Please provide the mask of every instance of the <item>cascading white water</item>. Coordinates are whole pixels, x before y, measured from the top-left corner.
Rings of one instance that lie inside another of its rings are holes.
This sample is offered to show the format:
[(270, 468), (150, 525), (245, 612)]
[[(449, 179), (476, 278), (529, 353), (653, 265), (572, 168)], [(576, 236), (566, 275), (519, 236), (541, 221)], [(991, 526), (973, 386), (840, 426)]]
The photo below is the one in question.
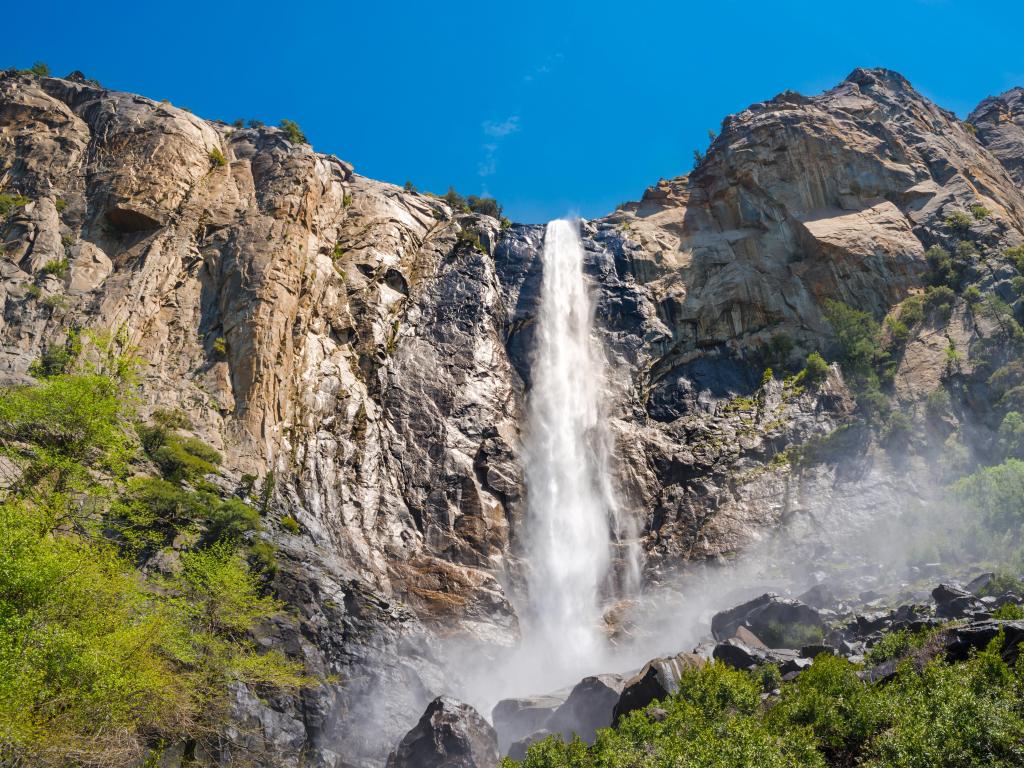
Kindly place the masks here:
[(545, 666), (569, 678), (584, 671), (603, 656), (604, 645), (599, 625), (601, 617), (600, 598), (611, 560), (611, 524), (617, 517), (608, 464), (608, 440), (602, 403), (604, 384), (604, 358), (592, 332), (594, 310), (583, 271), (583, 255), (575, 222), (556, 220), (547, 224), (543, 254), (543, 270), (523, 453), (527, 497), (530, 621), (527, 630), (531, 644), (543, 649)]

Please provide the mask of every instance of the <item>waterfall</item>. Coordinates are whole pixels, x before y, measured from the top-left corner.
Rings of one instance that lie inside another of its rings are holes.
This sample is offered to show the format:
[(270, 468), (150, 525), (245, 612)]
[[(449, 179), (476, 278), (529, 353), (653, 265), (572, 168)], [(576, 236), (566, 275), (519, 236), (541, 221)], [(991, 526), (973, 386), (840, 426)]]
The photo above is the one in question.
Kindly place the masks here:
[(583, 271), (583, 254), (575, 221), (557, 220), (547, 224), (543, 254), (543, 270), (523, 446), (527, 509), (527, 555), (529, 567), (530, 641), (545, 650), (545, 665), (568, 678), (594, 670), (584, 668), (600, 660), (606, 647), (601, 632), (601, 600), (611, 562), (612, 529), (619, 517), (609, 472), (609, 437), (602, 403), (605, 361), (599, 343), (592, 334), (594, 310)]

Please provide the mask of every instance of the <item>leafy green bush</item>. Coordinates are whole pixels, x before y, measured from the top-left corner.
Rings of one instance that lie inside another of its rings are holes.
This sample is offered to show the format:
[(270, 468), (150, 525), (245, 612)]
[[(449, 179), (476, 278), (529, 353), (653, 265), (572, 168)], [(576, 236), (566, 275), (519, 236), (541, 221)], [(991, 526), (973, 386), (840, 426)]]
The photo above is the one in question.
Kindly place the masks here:
[(945, 285), (933, 286), (927, 288), (924, 295), (924, 306), (931, 312), (935, 313), (943, 321), (949, 318), (955, 303), (956, 295), (952, 289)]
[(1024, 619), (1024, 607), (1013, 603), (1007, 603), (997, 608), (992, 614), (992, 618), (1000, 620), (1020, 620)]
[(956, 482), (952, 487), (955, 495), (961, 502), (976, 511), (989, 529), (996, 532), (1010, 532), (1015, 539), (1019, 539), (1024, 517), (1024, 461), (1011, 458), (998, 465), (985, 468)]
[(981, 221), (990, 217), (991, 213), (984, 205), (977, 204), (969, 206), (969, 210), (976, 221), (977, 220)]
[(32, 444), (36, 463), (53, 469), (68, 468), (68, 462), (84, 462), (109, 471), (120, 471), (131, 452), (130, 443), (123, 428), (126, 413), (121, 391), (108, 377), (97, 375), (60, 375), (45, 380), (40, 385), (0, 389), (0, 438)]
[(151, 425), (137, 425), (136, 428), (145, 451), (161, 470), (165, 478), (177, 482), (185, 480), (196, 481), (204, 475), (215, 473), (222, 459), (219, 453), (210, 446), (197, 438), (178, 435), (169, 423), (158, 421)]
[(227, 342), (224, 336), (220, 336), (215, 338), (212, 346), (212, 350), (215, 356), (220, 359), (224, 359), (227, 357), (228, 349)]
[(808, 356), (804, 370), (805, 372), (805, 380), (810, 384), (819, 384), (825, 381), (829, 374), (829, 366), (822, 356), (817, 352), (811, 352)]
[(286, 515), (281, 518), (281, 526), (292, 534), (298, 534), (300, 531), (300, 527), (295, 518), (289, 515)]
[(946, 216), (945, 224), (949, 229), (958, 234), (963, 235), (969, 232), (973, 223), (973, 219), (966, 212), (960, 211), (956, 211)]
[(27, 70), (23, 70), (23, 72), (34, 75), (44, 77), (50, 76), (50, 67), (44, 62), (38, 61), (33, 64), (33, 66)]
[(927, 415), (934, 420), (942, 419), (949, 415), (951, 404), (951, 398), (947, 390), (940, 385), (928, 395), (925, 406)]
[(15, 209), (23, 206), (30, 202), (29, 198), (19, 194), (0, 193), (0, 218), (7, 218)]
[(958, 278), (958, 274), (948, 251), (943, 247), (936, 245), (928, 248), (925, 255), (931, 270), (931, 282), (940, 285), (954, 285)]
[(1024, 272), (1024, 245), (1019, 245), (1005, 250), (1004, 257), (1014, 264), (1018, 270)]
[(223, 167), (227, 165), (227, 158), (219, 148), (215, 147), (209, 151), (209, 157), (211, 164), (215, 167)]
[(456, 239), (456, 247), (468, 247), (481, 253), (486, 253), (486, 252), (480, 240), (479, 232), (475, 229), (471, 228), (461, 228), (457, 234)]
[(1006, 413), (1000, 425), (997, 436), (997, 444), (1002, 458), (1012, 458), (1024, 459), (1024, 415), (1016, 411)]
[(286, 139), (291, 143), (296, 145), (303, 144), (308, 144), (307, 138), (296, 122), (283, 118), (280, 122), (280, 128), (284, 131)]
[(465, 201), (470, 210), (477, 213), (490, 216), (500, 220), (502, 219), (502, 206), (498, 203), (496, 199), (489, 197), (479, 197), (471, 194)]
[(69, 262), (67, 258), (62, 258), (46, 262), (40, 269), (41, 274), (46, 274), (53, 275), (59, 278), (64, 278), (67, 274), (69, 267)]

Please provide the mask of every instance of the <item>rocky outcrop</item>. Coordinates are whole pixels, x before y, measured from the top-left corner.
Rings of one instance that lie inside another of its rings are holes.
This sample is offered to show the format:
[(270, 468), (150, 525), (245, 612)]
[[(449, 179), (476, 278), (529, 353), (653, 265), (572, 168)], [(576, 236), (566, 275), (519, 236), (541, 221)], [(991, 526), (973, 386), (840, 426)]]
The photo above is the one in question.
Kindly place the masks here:
[(438, 697), (428, 706), (419, 722), (402, 740), (387, 762), (387, 768), (495, 768), (498, 762), (497, 739), (492, 728), (475, 710), (448, 697)]
[(674, 656), (655, 659), (651, 660), (635, 675), (625, 682), (621, 695), (615, 705), (612, 715), (613, 722), (628, 713), (646, 707), (653, 702), (661, 700), (675, 692), (683, 673), (687, 670), (703, 665), (703, 660), (695, 654), (683, 652)]
[(808, 643), (813, 635), (822, 636), (824, 623), (817, 610), (797, 600), (784, 598), (772, 593), (767, 593), (755, 599), (715, 615), (711, 622), (711, 632), (717, 640), (724, 641), (736, 637), (741, 630), (745, 630), (770, 648), (798, 647)]
[(969, 124), (974, 127), (978, 139), (1003, 165), (1020, 186), (1024, 186), (1024, 88), (1016, 87), (996, 97), (990, 97), (981, 102), (972, 112), (967, 119)]

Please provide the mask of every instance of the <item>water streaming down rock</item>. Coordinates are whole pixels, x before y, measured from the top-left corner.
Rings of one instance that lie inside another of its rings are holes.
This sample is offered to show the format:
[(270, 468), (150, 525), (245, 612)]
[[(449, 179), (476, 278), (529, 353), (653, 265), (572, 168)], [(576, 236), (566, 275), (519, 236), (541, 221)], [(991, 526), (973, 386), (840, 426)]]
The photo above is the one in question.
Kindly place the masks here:
[(583, 255), (575, 222), (556, 220), (547, 225), (543, 255), (543, 272), (523, 452), (528, 507), (529, 613), (527, 620), (528, 642), (542, 650), (544, 664), (562, 675), (581, 674), (602, 657), (605, 645), (600, 628), (602, 590), (610, 569), (612, 524), (618, 517), (609, 471), (609, 441), (602, 405), (604, 382), (604, 357), (592, 333), (594, 309), (583, 271)]

